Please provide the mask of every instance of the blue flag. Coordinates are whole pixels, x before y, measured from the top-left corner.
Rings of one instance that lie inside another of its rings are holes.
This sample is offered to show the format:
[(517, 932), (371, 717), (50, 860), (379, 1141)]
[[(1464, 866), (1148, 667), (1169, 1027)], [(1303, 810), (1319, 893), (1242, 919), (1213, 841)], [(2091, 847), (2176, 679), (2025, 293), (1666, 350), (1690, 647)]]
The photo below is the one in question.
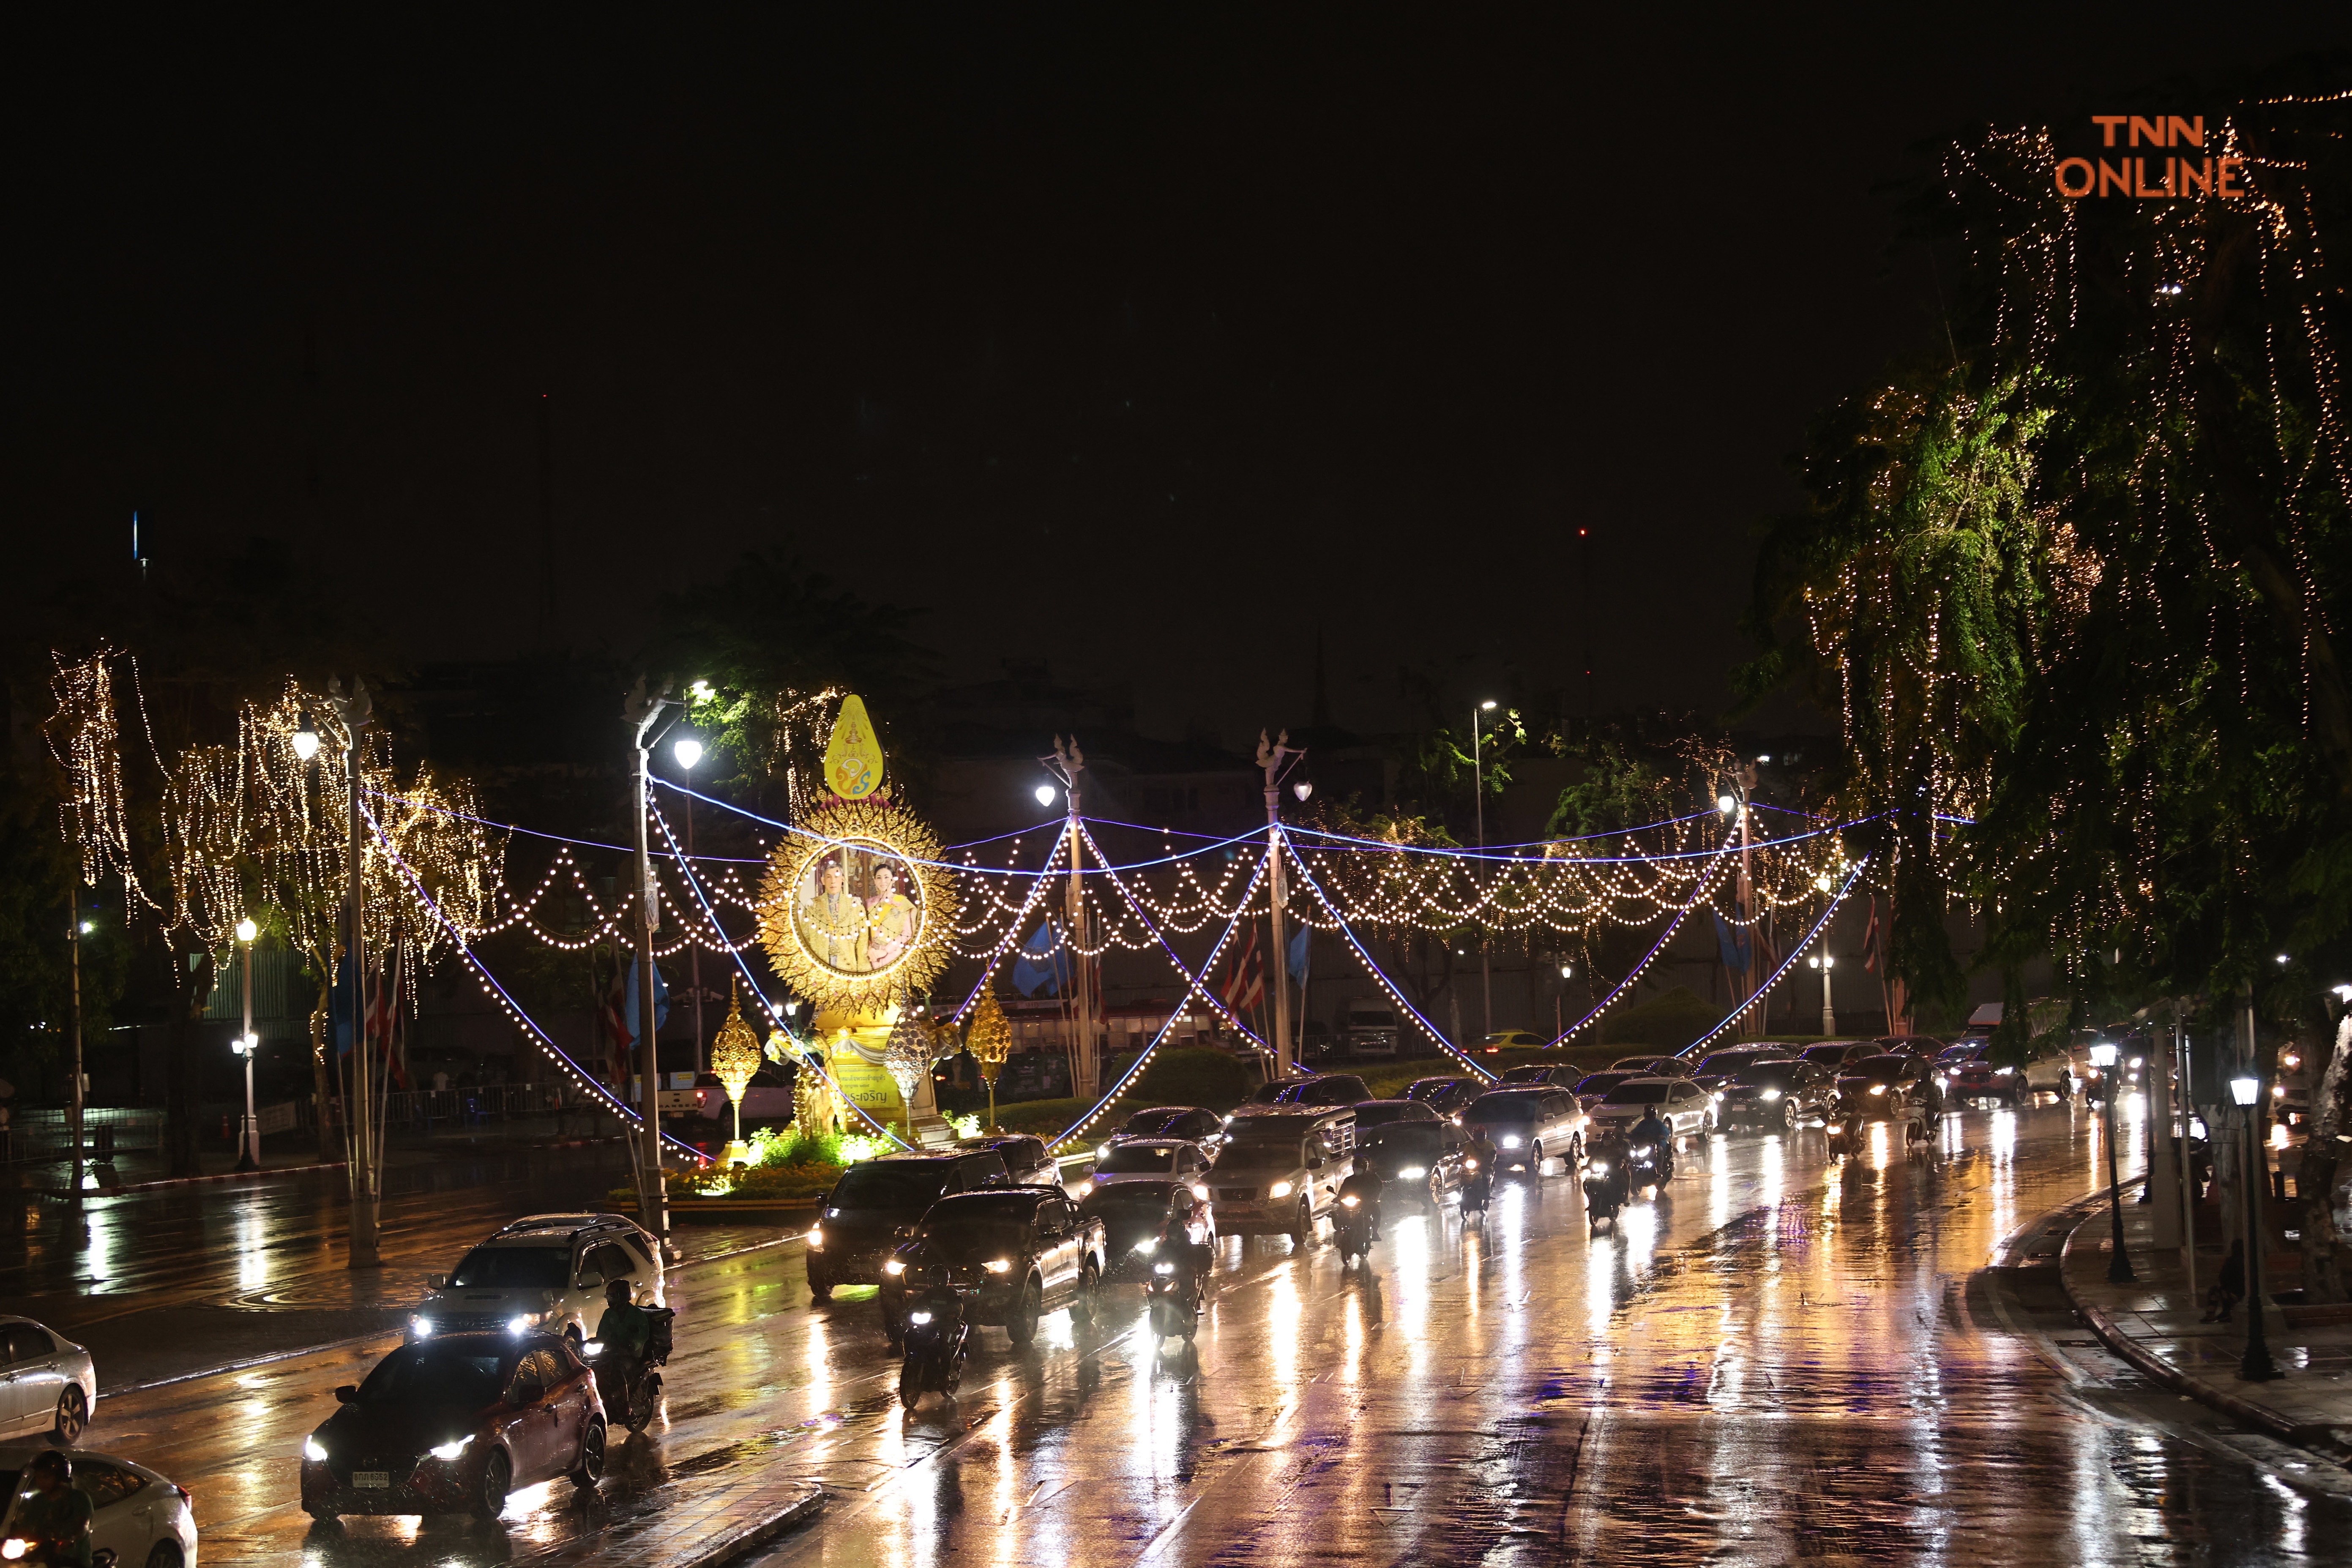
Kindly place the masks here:
[(1747, 929), (1733, 927), (1726, 922), (1719, 912), (1713, 912), (1722, 961), (1727, 969), (1737, 973), (1748, 969), (1752, 950), (1752, 932)]
[[(626, 977), (625, 1005), (629, 1044), (634, 1045), (637, 1038), (636, 1030), (640, 1026), (642, 1005), (640, 1000), (639, 963), (633, 962)], [(656, 963), (654, 969), (654, 996), (656, 1030), (666, 1023), (668, 1011), (668, 993), (666, 982)]]
[(1288, 943), (1287, 961), (1289, 978), (1303, 993), (1307, 984), (1310, 950), (1311, 927), (1302, 925)]
[(1066, 948), (1057, 948), (1057, 931), (1049, 918), (1023, 947), (1013, 967), (1013, 986), (1024, 996), (1035, 996), (1042, 988), (1050, 994), (1061, 994), (1072, 976), (1071, 955)]

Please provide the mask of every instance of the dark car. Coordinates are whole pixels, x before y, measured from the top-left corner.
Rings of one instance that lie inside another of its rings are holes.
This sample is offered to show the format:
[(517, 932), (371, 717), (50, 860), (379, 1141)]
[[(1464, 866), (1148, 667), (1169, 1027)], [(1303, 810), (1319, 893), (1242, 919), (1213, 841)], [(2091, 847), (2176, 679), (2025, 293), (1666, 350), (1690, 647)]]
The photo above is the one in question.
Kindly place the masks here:
[[(1415, 1101), (1373, 1101), (1358, 1107), (1358, 1142), (1354, 1156), (1360, 1167), (1367, 1163), (1379, 1173), (1389, 1190), (1405, 1200), (1436, 1202), (1460, 1187), (1465, 1178), (1463, 1133), (1457, 1124)], [(1402, 1112), (1390, 1113), (1396, 1107), (1405, 1108)]]
[(1107, 1152), (1109, 1147), (1128, 1139), (1181, 1139), (1206, 1145), (1220, 1134), (1223, 1119), (1214, 1112), (1200, 1107), (1165, 1106), (1139, 1110), (1129, 1116), (1097, 1152)]
[(1539, 1176), (1542, 1160), (1561, 1157), (1571, 1172), (1581, 1160), (1588, 1119), (1575, 1096), (1550, 1086), (1530, 1085), (1495, 1089), (1483, 1095), (1465, 1112), (1465, 1126), (1483, 1125), (1497, 1148), (1497, 1161), (1502, 1172), (1524, 1171)]
[(1810, 1061), (1764, 1061), (1741, 1069), (1724, 1083), (1718, 1092), (1717, 1121), (1726, 1128), (1751, 1127), (1760, 1131), (1777, 1130), (1793, 1131), (1805, 1122), (1821, 1121), (1832, 1112), (1836, 1097), (1835, 1079), (1830, 1069)]
[(1106, 1231), (1106, 1284), (1148, 1278), (1155, 1242), (1163, 1235), (1180, 1235), (1188, 1241), (1214, 1245), (1216, 1235), (1213, 1209), (1205, 1195), (1207, 1189), (1198, 1181), (1140, 1179), (1097, 1188), (1079, 1203), (1081, 1215), (1101, 1222)]
[(1692, 1059), (1675, 1055), (1629, 1056), (1612, 1063), (1609, 1071), (1624, 1071), (1630, 1075), (1677, 1078), (1689, 1078), (1696, 1068)]
[(1805, 1047), (1797, 1054), (1797, 1058), (1820, 1066), (1834, 1074), (1848, 1063), (1883, 1053), (1874, 1041), (1830, 1041)]
[(467, 1331), (401, 1346), (385, 1356), (361, 1384), (335, 1390), (341, 1407), (306, 1441), (300, 1476), (301, 1507), (315, 1519), (357, 1514), (501, 1513), (509, 1491), (568, 1474), (582, 1489), (593, 1488), (603, 1471), (605, 1424), (593, 1374), (563, 1338), (541, 1332)]
[(1699, 1086), (1712, 1093), (1737, 1073), (1759, 1061), (1796, 1059), (1796, 1047), (1780, 1045), (1748, 1045), (1711, 1053), (1697, 1064), (1692, 1078)]
[(1564, 1065), (1528, 1064), (1508, 1069), (1499, 1077), (1497, 1084), (1515, 1085), (1544, 1084), (1572, 1090), (1583, 1073), (1578, 1068)]
[(1429, 1106), (1442, 1117), (1458, 1121), (1462, 1111), (1482, 1092), (1484, 1087), (1466, 1079), (1437, 1077), (1417, 1079), (1405, 1089), (1402, 1098)]
[(1193, 1142), (1181, 1139), (1131, 1139), (1111, 1145), (1095, 1164), (1089, 1192), (1133, 1181), (1172, 1180), (1188, 1183), (1199, 1183), (1209, 1167), (1211, 1156)]
[(823, 1302), (836, 1285), (882, 1282), (882, 1264), (898, 1244), (893, 1232), (917, 1223), (942, 1195), (1006, 1185), (1009, 1178), (1003, 1158), (994, 1151), (897, 1154), (851, 1166), (835, 1184), (806, 1237), (806, 1268), (813, 1299)]
[(1906, 1119), (1915, 1111), (1929, 1114), (1940, 1110), (1941, 1091), (1926, 1065), (1914, 1056), (1887, 1054), (1864, 1058), (1847, 1065), (1836, 1081), (1843, 1111), (1867, 1121)]
[[(972, 1322), (1003, 1326), (1015, 1346), (1030, 1342), (1041, 1316), (1066, 1305), (1080, 1326), (1092, 1323), (1108, 1260), (1107, 1227), (1101, 1219), (1085, 1215), (1058, 1185), (997, 1188), (945, 1196), (930, 1206), (908, 1239), (930, 1243), (945, 1259), (959, 1287), (973, 1290)], [(879, 1305), (893, 1321), (904, 1307), (900, 1268), (886, 1266)]]
[(1061, 1184), (1060, 1170), (1042, 1139), (1029, 1135), (994, 1134), (959, 1139), (953, 1146), (957, 1151), (995, 1152), (1003, 1159), (1010, 1183), (1016, 1184)]
[(1879, 1053), (1911, 1055), (1931, 1062), (1947, 1048), (1948, 1042), (1933, 1037), (1908, 1035), (1879, 1037), (1874, 1043)]
[(1315, 1107), (1351, 1105), (1373, 1098), (1363, 1079), (1356, 1074), (1320, 1074), (1286, 1086), (1272, 1103), (1284, 1106)]
[(1582, 1107), (1589, 1112), (1602, 1100), (1609, 1092), (1619, 1085), (1636, 1078), (1661, 1076), (1647, 1073), (1640, 1068), (1612, 1068), (1586, 1074), (1577, 1081), (1573, 1090)]
[(2030, 1101), (2032, 1090), (2023, 1077), (2011, 1065), (1997, 1065), (1990, 1059), (1990, 1047), (1981, 1044), (1970, 1044), (1964, 1048), (1953, 1047), (1936, 1065), (1936, 1070), (1945, 1074), (1948, 1083), (1948, 1099), (1963, 1106), (1989, 1103), (2014, 1109)]

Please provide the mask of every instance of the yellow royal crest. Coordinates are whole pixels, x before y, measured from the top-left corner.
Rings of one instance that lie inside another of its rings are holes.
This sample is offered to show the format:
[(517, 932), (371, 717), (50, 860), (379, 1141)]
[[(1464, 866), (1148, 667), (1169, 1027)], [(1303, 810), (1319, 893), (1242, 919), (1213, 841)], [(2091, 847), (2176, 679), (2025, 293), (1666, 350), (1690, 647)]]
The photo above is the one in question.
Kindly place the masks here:
[(829, 739), (824, 758), (825, 786), (835, 795), (845, 800), (860, 800), (877, 792), (884, 779), (884, 757), (862, 700), (854, 693), (844, 698)]

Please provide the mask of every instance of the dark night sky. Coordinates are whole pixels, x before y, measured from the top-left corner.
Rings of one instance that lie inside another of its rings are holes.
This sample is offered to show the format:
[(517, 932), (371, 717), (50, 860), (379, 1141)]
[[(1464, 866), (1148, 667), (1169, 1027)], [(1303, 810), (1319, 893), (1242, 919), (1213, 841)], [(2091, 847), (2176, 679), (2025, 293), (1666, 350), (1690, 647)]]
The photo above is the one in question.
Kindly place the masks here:
[(1180, 6), (773, 7), (740, 25), (663, 13), (472, 8), (455, 22), (377, 11), (379, 32), (238, 32), (213, 13), (175, 19), (189, 31), (17, 38), (4, 491), (21, 560), (55, 573), (120, 569), (135, 507), (157, 563), (266, 531), (314, 550), (420, 658), (508, 654), (530, 644), (538, 564), (537, 402), (549, 398), (567, 638), (625, 644), (650, 590), (708, 575), (745, 547), (804, 555), (874, 595), (927, 608), (921, 633), (958, 673), (1041, 656), (1069, 678), (1133, 679), (1148, 728), (1304, 718), (1316, 626), (1326, 629), (1339, 720), (1369, 728), (1393, 718), (1400, 662), (1437, 659), (1454, 694), (1562, 683), (1585, 636), (1573, 529), (1593, 528), (1601, 703), (1720, 704), (1758, 519), (1793, 500), (1783, 462), (1810, 416), (1934, 325), (1925, 261), (1890, 254), (1893, 180), (1922, 171), (1917, 144), (1986, 120), (2074, 125), (2173, 73), (2221, 71), (2344, 38), (2340, 7), (1811, 8), (1541, 10)]

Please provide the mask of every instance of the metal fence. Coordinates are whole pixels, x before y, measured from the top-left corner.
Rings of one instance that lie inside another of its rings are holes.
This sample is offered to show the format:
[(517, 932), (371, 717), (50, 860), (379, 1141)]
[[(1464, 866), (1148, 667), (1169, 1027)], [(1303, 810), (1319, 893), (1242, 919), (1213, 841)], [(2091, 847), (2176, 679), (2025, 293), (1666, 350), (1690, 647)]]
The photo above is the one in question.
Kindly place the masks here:
[[(89, 1107), (84, 1110), (84, 1149), (95, 1158), (117, 1152), (158, 1151), (163, 1147), (163, 1112), (158, 1109)], [(63, 1109), (28, 1108), (15, 1111), (5, 1131), (0, 1131), (0, 1162), (14, 1163), (64, 1160), (72, 1152), (71, 1113)]]

